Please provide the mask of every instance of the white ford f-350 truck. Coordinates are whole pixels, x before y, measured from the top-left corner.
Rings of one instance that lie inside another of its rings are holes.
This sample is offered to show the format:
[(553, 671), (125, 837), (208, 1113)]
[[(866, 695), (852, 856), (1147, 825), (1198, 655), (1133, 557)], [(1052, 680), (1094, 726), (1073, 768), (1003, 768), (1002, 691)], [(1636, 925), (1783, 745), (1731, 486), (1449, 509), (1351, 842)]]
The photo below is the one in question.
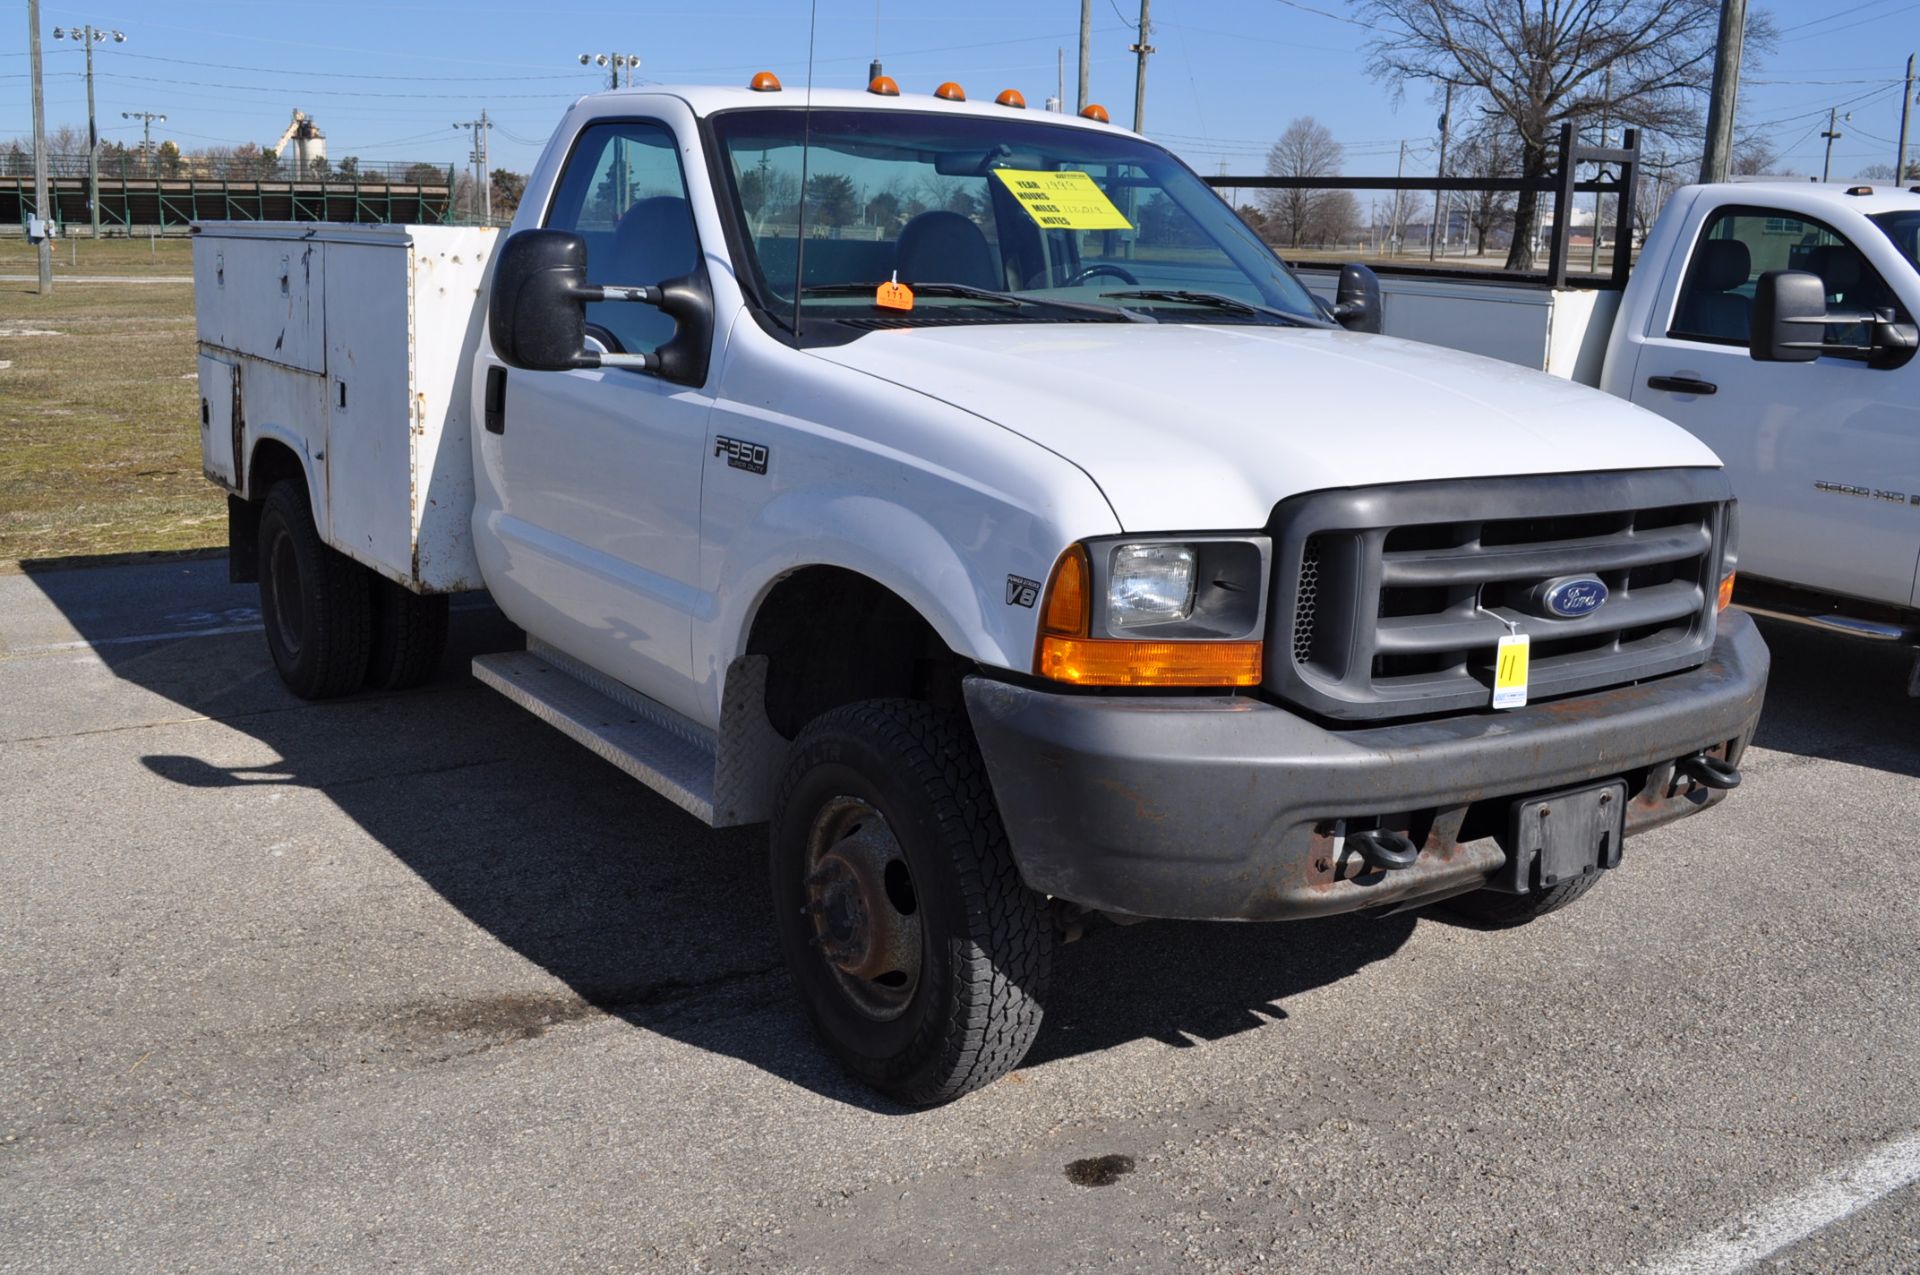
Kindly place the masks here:
[(207, 223), (195, 240), (205, 472), (228, 491), (233, 574), (259, 582), (271, 656), (292, 689), (309, 698), (420, 682), (438, 664), (450, 592), (483, 588), (527, 634), (526, 650), (478, 657), (474, 674), (711, 825), (770, 823), (773, 914), (794, 979), (819, 1036), (855, 1075), (910, 1105), (955, 1098), (1016, 1066), (1039, 1028), (1053, 945), (1095, 916), (1274, 920), (1452, 902), (1488, 924), (1519, 923), (1572, 901), (1621, 858), (1622, 839), (1724, 799), (1760, 713), (1769, 656), (1749, 619), (1724, 609), (1735, 567), (1729, 484), (1707, 447), (1656, 415), (1536, 371), (1378, 335), (1375, 281), (1355, 268), (1330, 311), (1173, 155), (1102, 120), (1025, 111), (1014, 99), (786, 90), (764, 75), (752, 87), (609, 92), (576, 102), (533, 171), (512, 230)]
[[(1736, 603), (1752, 611), (1874, 640), (1920, 645), (1920, 373), (1914, 316), (1920, 315), (1920, 187), (1764, 182), (1687, 187), (1670, 198), (1651, 230), (1623, 291), (1545, 288), (1438, 278), (1396, 277), (1384, 282), (1383, 322), (1386, 332), (1550, 369), (1638, 404), (1684, 426), (1721, 456), (1741, 510), (1741, 568)], [(1909, 691), (1920, 696), (1920, 658), (1915, 658)]]

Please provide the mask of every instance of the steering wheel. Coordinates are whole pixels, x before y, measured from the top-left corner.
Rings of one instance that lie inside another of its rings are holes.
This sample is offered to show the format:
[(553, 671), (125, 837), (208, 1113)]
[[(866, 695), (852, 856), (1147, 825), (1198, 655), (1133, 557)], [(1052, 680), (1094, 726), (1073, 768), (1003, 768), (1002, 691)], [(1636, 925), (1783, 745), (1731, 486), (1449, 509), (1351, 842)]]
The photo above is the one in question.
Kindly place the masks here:
[(1097, 277), (1110, 276), (1119, 279), (1129, 285), (1138, 286), (1140, 281), (1131, 273), (1122, 267), (1109, 264), (1098, 264), (1080, 270), (1068, 279), (1062, 286), (1073, 287)]

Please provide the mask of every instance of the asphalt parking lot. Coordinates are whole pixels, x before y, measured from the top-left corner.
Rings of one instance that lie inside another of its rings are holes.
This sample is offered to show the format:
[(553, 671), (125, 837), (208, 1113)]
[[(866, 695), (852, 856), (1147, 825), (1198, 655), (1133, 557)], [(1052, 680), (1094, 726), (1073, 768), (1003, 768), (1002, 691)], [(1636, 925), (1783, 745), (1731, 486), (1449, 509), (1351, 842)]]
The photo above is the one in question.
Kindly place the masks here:
[(1345, 1271), (1920, 1271), (1920, 703), (1904, 699), (1905, 654), (1778, 626), (1768, 712), (1741, 791), (1718, 811), (1632, 841), (1622, 868), (1578, 906), (1517, 932), (1482, 932), (1425, 916), (1253, 928), (1158, 924), (1102, 930), (1060, 952), (1048, 1023), (1026, 1067), (992, 1088), (937, 1112), (903, 1113), (844, 1080), (812, 1043), (773, 948), (760, 831), (712, 832), (469, 679), (466, 659), (519, 636), (479, 598), (461, 602), (445, 677), (419, 692), (308, 706), (282, 690), (259, 635), (254, 592), (208, 560), (0, 576), (0, 1271), (365, 1270), (1068, 1271), (1122, 1269)]

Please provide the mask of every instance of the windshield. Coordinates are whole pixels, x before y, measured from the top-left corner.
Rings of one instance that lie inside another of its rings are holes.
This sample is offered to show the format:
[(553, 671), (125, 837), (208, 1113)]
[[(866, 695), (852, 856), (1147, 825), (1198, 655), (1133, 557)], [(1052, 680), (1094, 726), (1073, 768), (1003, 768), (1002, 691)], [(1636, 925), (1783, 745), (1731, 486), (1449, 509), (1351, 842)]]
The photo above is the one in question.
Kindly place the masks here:
[[(1164, 322), (1323, 324), (1324, 314), (1301, 283), (1207, 186), (1168, 152), (1126, 135), (1024, 120), (886, 110), (814, 110), (782, 109), (726, 111), (713, 117), (761, 297), (777, 316), (792, 315), (803, 216), (805, 240), (801, 303), (807, 316), (890, 326), (962, 322), (1110, 322), (1149, 318)], [(880, 307), (873, 290), (896, 276), (915, 291), (911, 310)]]
[(1907, 210), (1876, 215), (1870, 218), (1888, 237), (1909, 263), (1920, 269), (1920, 210)]

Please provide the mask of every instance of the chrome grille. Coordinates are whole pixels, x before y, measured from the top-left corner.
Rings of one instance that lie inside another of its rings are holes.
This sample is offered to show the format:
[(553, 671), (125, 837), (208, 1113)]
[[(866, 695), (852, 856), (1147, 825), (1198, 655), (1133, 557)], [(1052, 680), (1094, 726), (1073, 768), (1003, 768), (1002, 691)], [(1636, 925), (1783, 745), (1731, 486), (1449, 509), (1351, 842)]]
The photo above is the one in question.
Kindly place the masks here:
[[(1324, 716), (1372, 719), (1490, 706), (1493, 656), (1498, 639), (1511, 630), (1528, 634), (1531, 644), (1530, 699), (1540, 699), (1639, 680), (1699, 664), (1711, 645), (1729, 492), (1719, 470), (1673, 470), (1474, 480), (1316, 493), (1286, 502), (1275, 511), (1274, 631), (1292, 633), (1290, 645), (1270, 644), (1265, 686), (1280, 697)], [(1558, 576), (1601, 578), (1610, 593), (1605, 605), (1575, 620), (1549, 616), (1530, 599), (1540, 586)]]

